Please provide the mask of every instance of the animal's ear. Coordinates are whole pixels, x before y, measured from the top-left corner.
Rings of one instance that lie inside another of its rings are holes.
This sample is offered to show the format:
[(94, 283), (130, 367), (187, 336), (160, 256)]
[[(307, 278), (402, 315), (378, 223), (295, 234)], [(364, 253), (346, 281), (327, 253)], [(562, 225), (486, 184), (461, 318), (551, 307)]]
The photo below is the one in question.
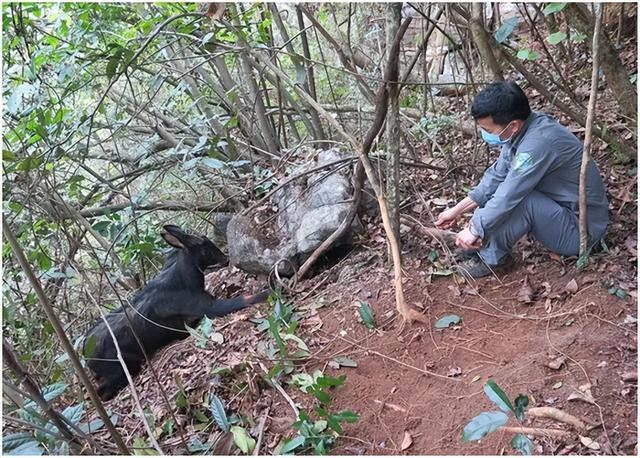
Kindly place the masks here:
[(162, 238), (170, 245), (179, 249), (184, 249), (188, 244), (189, 235), (185, 232), (179, 227), (174, 225), (164, 225), (161, 234)]

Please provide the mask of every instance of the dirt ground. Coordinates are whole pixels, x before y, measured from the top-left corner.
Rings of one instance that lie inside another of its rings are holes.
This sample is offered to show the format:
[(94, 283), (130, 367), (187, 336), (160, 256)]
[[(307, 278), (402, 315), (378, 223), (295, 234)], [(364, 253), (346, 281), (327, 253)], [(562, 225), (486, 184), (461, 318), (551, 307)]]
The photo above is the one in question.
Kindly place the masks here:
[[(636, 272), (631, 242), (617, 245), (608, 253), (595, 254), (586, 270), (577, 274), (574, 260), (561, 261), (534, 243), (520, 242), (516, 267), (506, 275), (469, 282), (457, 275), (437, 276), (433, 272), (449, 264), (445, 257), (432, 262), (426, 258), (437, 245), (413, 233), (404, 235), (405, 294), (407, 302), (424, 311), (432, 326), (413, 324), (399, 329), (391, 271), (383, 256), (385, 243), (375, 236), (365, 240), (337, 264), (317, 276), (296, 285), (301, 292), (292, 298), (296, 307), (306, 315), (297, 334), (308, 344), (311, 356), (296, 365), (295, 373), (323, 370), (326, 375), (346, 375), (345, 385), (331, 390), (333, 411), (352, 410), (361, 415), (358, 423), (346, 425), (344, 435), (338, 438), (330, 454), (360, 455), (365, 454), (475, 455), (514, 454), (509, 444), (513, 434), (497, 431), (478, 442), (461, 442), (462, 429), (473, 417), (487, 410), (497, 410), (482, 391), (485, 381), (492, 378), (512, 399), (521, 393), (530, 396), (530, 407), (551, 406), (571, 414), (595, 428), (582, 434), (597, 443), (598, 450), (587, 448), (569, 424), (543, 418), (525, 419), (521, 426), (568, 431), (567, 438), (533, 437), (535, 454), (633, 454), (637, 441), (637, 382), (622, 380), (637, 369)], [(188, 396), (190, 408), (177, 410), (176, 419), (185, 429), (185, 436), (213, 442), (220, 438), (216, 425), (196, 420), (204, 392), (214, 392), (223, 400), (228, 412), (244, 415), (255, 438), (263, 431), (262, 454), (270, 453), (283, 436), (293, 437), (294, 412), (282, 394), (260, 382), (267, 362), (259, 354), (261, 334), (247, 318), (256, 317), (255, 309), (216, 322), (216, 328), (225, 338), (223, 346), (209, 342), (204, 350), (196, 348), (192, 337), (171, 347), (154, 357), (154, 366), (173, 405), (177, 396), (177, 379)], [(229, 267), (207, 278), (219, 295), (257, 289), (264, 282)], [(119, 427), (128, 442), (145, 433), (127, 390), (107, 406), (120, 417)], [(137, 380), (144, 405), (150, 406), (157, 427), (170, 418), (156, 383), (147, 369)], [(356, 311), (360, 300), (368, 302), (372, 309), (377, 328), (369, 332)], [(221, 380), (210, 375), (215, 367), (235, 367), (247, 361), (251, 369)], [(312, 397), (285, 383), (281, 384), (295, 403), (311, 411)], [(179, 437), (163, 437), (157, 428), (165, 453), (184, 453)], [(446, 314), (457, 314), (462, 320), (457, 326), (442, 330), (435, 329), (434, 322)], [(327, 363), (340, 355), (353, 359), (358, 367), (333, 369)], [(610, 294), (609, 284), (632, 293), (623, 299)], [(234, 453), (228, 449), (215, 449), (209, 453)], [(569, 401), (577, 392), (583, 398)], [(266, 315), (268, 305), (258, 307)], [(508, 425), (519, 426), (513, 418)]]

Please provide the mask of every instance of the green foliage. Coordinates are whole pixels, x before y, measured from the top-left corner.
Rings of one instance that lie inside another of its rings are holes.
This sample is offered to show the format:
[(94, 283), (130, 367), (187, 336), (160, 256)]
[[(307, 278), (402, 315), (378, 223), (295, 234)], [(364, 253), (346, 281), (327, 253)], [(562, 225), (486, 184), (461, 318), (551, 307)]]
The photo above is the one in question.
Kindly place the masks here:
[(442, 329), (450, 327), (450, 326), (458, 324), (461, 320), (459, 316), (454, 314), (450, 314), (452, 315), (447, 315), (438, 320), (435, 324), (436, 329)]
[(560, 12), (566, 7), (567, 3), (550, 3), (544, 8), (543, 12), (545, 16), (546, 16)]
[[(43, 455), (46, 449), (51, 454), (69, 454), (69, 443), (61, 434), (57, 426), (47, 418), (35, 401), (30, 400), (14, 412), (21, 420), (31, 427), (29, 431), (5, 435), (2, 439), (3, 453), (9, 455)], [(91, 422), (81, 422), (84, 412), (84, 402), (66, 407), (60, 414), (85, 433), (94, 432), (104, 426), (102, 420), (95, 420)], [(43, 388), (41, 392), (46, 401), (53, 401), (60, 397), (66, 390), (69, 385), (62, 383), (56, 383)], [(112, 423), (117, 424), (117, 416), (111, 416)], [(57, 453), (50, 452), (57, 451)]]
[(546, 39), (550, 44), (555, 45), (556, 45), (563, 41), (567, 39), (567, 35), (563, 32), (557, 32), (548, 36)]
[[(517, 421), (523, 421), (526, 409), (529, 403), (529, 397), (522, 394), (518, 395), (512, 403), (507, 395), (493, 380), (489, 379), (484, 386), (484, 391), (487, 396), (502, 412), (492, 411), (484, 412), (476, 416), (463, 428), (462, 441), (475, 441), (480, 440), (490, 433), (496, 430), (507, 423), (509, 419), (508, 414), (513, 414)], [(531, 455), (533, 450), (533, 445), (527, 437), (518, 433), (512, 438), (511, 445), (515, 450), (524, 455)]]
[(211, 396), (210, 408), (211, 414), (218, 425), (223, 432), (227, 432), (230, 430), (230, 426), (229, 421), (226, 415), (224, 407), (220, 399), (215, 395)]
[(314, 395), (317, 400), (313, 410), (317, 417), (315, 421), (304, 409), (299, 412), (298, 420), (292, 426), (298, 431), (298, 435), (284, 441), (279, 449), (279, 454), (288, 454), (294, 452), (302, 453), (310, 450), (317, 455), (327, 455), (337, 436), (343, 434), (342, 423), (356, 423), (360, 417), (357, 413), (345, 410), (333, 414), (329, 408), (331, 397), (327, 390), (331, 388), (343, 385), (346, 377), (343, 375), (339, 377), (326, 377), (319, 371), (315, 371), (313, 378), (298, 377), (294, 376), (291, 380), (295, 379), (298, 385), (302, 379), (301, 387), (308, 393)]
[(539, 53), (535, 51), (527, 49), (520, 49), (516, 55), (517, 58), (523, 60), (528, 60), (533, 61), (537, 60), (541, 57)]
[(504, 21), (500, 28), (496, 32), (494, 36), (498, 43), (503, 43), (509, 36), (513, 31), (520, 21), (520, 17), (513, 17)]
[(373, 313), (368, 303), (359, 300), (360, 304), (358, 310), (361, 318), (364, 324), (369, 330), (373, 330), (375, 327), (375, 322), (373, 317)]

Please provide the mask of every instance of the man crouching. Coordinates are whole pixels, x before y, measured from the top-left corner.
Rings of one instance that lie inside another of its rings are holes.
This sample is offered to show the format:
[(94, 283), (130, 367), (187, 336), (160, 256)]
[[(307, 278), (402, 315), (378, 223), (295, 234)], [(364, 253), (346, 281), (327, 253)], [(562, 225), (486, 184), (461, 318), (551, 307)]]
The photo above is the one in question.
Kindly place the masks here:
[[(475, 210), (469, 223), (456, 235), (457, 257), (465, 260), (461, 267), (475, 279), (509, 268), (513, 263), (512, 246), (529, 232), (547, 248), (563, 256), (571, 256), (579, 254), (579, 177), (582, 158), (583, 144), (575, 135), (548, 115), (532, 111), (526, 96), (516, 83), (504, 81), (491, 84), (476, 95), (471, 108), (471, 114), (481, 129), (482, 138), (491, 146), (501, 146), (501, 152), (497, 161), (488, 168), (479, 184), (458, 204), (442, 212), (435, 223), (437, 228), (448, 229), (463, 213)], [(596, 163), (589, 159), (586, 184), (588, 237), (590, 246), (594, 246), (604, 236), (608, 222), (608, 203), (603, 183)]]

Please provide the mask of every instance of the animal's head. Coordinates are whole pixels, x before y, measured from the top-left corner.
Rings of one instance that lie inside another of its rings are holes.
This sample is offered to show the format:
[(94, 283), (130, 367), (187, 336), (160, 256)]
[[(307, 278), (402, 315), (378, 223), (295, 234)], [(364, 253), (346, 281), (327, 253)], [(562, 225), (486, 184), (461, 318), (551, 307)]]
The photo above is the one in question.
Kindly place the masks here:
[(176, 248), (186, 255), (201, 271), (214, 266), (226, 265), (229, 262), (227, 256), (211, 242), (208, 238), (204, 236), (188, 234), (178, 226), (172, 225), (164, 225), (161, 235), (168, 244)]

